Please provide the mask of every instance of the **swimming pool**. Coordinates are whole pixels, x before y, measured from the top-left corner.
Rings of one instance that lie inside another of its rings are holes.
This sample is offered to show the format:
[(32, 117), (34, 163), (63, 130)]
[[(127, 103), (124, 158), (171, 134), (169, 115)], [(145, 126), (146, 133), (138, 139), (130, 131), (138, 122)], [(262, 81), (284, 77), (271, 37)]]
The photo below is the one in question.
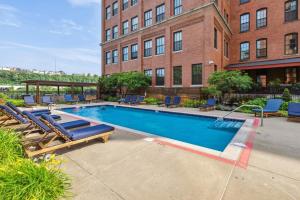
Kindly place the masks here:
[(65, 108), (61, 110), (64, 112), (104, 122), (123, 127), (128, 128), (163, 137), (203, 147), (223, 152), (244, 122), (240, 121), (239, 125), (229, 128), (211, 128), (217, 118), (178, 113), (141, 109), (118, 106), (104, 105), (106, 106), (92, 106), (73, 108)]

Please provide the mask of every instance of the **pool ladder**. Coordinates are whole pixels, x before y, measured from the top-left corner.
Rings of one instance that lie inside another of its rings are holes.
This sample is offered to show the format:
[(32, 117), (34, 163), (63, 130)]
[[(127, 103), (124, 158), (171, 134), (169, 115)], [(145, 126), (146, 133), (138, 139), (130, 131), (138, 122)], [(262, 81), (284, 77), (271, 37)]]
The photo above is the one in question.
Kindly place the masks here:
[[(236, 111), (244, 107), (259, 108), (260, 108), (261, 112), (261, 126), (263, 126), (263, 120), (264, 112), (262, 107), (261, 106), (253, 105), (244, 104), (236, 108), (228, 113), (222, 117), (219, 118), (214, 122), (213, 127), (218, 128), (238, 128), (238, 121), (232, 121), (233, 120), (225, 121), (224, 120), (224, 119)], [(241, 124), (239, 125), (242, 125), (242, 123), (240, 122)], [(231, 123), (229, 122), (233, 122), (232, 123)], [(235, 124), (233, 123), (234, 122), (235, 122)]]

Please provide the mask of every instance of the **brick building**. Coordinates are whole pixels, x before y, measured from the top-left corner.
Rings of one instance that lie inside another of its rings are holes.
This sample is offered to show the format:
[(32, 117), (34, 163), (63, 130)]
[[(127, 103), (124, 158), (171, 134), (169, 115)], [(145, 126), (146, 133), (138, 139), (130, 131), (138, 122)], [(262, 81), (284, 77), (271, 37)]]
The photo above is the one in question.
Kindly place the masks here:
[(254, 0), (149, 0), (103, 0), (102, 5), (102, 64), (102, 74), (107, 75), (114, 73), (130, 71), (140, 71), (152, 77), (152, 90), (167, 90), (198, 91), (200, 87), (207, 86), (207, 80), (210, 74), (218, 70), (230, 70), (235, 69), (247, 71), (253, 78), (263, 85), (272, 79), (279, 78), (285, 83), (300, 82), (300, 58), (298, 48), (298, 34), (300, 30), (300, 22), (298, 18), (299, 5), (297, 0), (266, 0), (260, 1)]

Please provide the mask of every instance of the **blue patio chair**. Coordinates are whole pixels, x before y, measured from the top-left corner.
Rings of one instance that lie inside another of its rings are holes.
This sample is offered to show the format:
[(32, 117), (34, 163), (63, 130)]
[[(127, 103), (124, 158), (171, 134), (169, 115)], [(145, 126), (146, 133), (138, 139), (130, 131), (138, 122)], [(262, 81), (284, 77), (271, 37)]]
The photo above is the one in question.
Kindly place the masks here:
[(131, 101), (132, 96), (130, 95), (126, 95), (125, 98), (120, 99), (118, 102), (120, 103), (124, 103), (129, 104)]
[[(280, 113), (278, 112), (280, 108), (283, 103), (283, 100), (281, 99), (269, 99), (267, 102), (266, 106), (263, 108), (264, 116), (267, 117), (270, 115), (279, 115)], [(261, 113), (261, 109), (254, 109), (252, 110), (255, 114), (256, 117), (257, 115), (257, 113)]]
[[(28, 111), (31, 112), (33, 114), (37, 116), (40, 116), (42, 114), (49, 114), (51, 113), (50, 110), (46, 109), (41, 109), (37, 110)], [(5, 104), (15, 112), (20, 115), (22, 115), (22, 111), (12, 103), (10, 102), (8, 102)]]
[(164, 102), (164, 106), (168, 107), (172, 105), (171, 101), (171, 97), (170, 96), (166, 96)]
[(66, 103), (76, 103), (77, 101), (72, 98), (72, 95), (68, 94), (66, 94), (65, 96), (64, 94), (64, 99)]
[[(51, 137), (47, 139), (49, 140), (44, 140), (37, 144), (35, 148), (29, 148), (25, 147), (25, 151), (28, 157), (33, 157), (42, 154), (48, 153), (78, 144), (101, 138), (105, 144), (114, 130), (114, 128), (110, 126), (104, 124), (82, 128), (70, 131), (66, 129), (61, 125), (56, 122), (51, 116), (47, 115), (42, 115), (43, 119), (41, 120), (56, 134)], [(57, 140), (63, 141), (63, 143), (58, 143), (57, 145)]]
[(292, 102), (294, 103), (289, 103), (288, 106), (288, 115), (289, 119), (297, 119), (297, 121), (300, 120), (300, 103), (296, 103)]
[(145, 98), (145, 96), (139, 96), (138, 99), (138, 103), (140, 103), (144, 102)]
[(1, 121), (0, 126), (3, 127), (1, 126), (6, 126), (10, 125), (9, 121), (14, 120), (16, 123), (21, 124), (28, 124), (28, 120), (26, 120), (23, 116), (16, 113), (7, 106), (3, 105), (0, 105), (0, 112), (6, 117), (2, 118), (1, 117)]
[[(43, 133), (47, 134), (52, 132), (50, 128), (45, 124), (37, 117), (31, 113), (27, 111), (22, 112), (27, 119), (32, 125), (33, 126), (39, 130)], [(76, 121), (72, 121), (63, 123), (58, 123), (66, 129), (72, 129), (84, 126), (89, 126), (90, 124), (91, 123), (85, 120), (74, 120)], [(30, 131), (25, 134), (29, 134), (33, 131)], [(46, 115), (48, 114), (43, 114), (42, 117)]]
[(79, 94), (78, 97), (79, 102), (86, 102), (86, 99), (84, 95), (83, 94)]
[(138, 103), (138, 96), (134, 95), (131, 97), (130, 103), (129, 101), (129, 104), (133, 104), (134, 105)]
[(204, 111), (213, 110), (215, 109), (216, 103), (216, 99), (212, 98), (210, 98), (208, 99), (206, 104), (200, 106), (200, 110)]
[(33, 96), (31, 95), (27, 95), (23, 97), (24, 101), (26, 106), (35, 106), (36, 104), (36, 103)]
[(47, 105), (54, 104), (54, 103), (51, 98), (51, 96), (47, 95), (46, 95), (42, 97), (42, 103)]
[(181, 101), (181, 97), (179, 96), (175, 96), (173, 100), (173, 105), (171, 106), (176, 107), (178, 107), (180, 105)]

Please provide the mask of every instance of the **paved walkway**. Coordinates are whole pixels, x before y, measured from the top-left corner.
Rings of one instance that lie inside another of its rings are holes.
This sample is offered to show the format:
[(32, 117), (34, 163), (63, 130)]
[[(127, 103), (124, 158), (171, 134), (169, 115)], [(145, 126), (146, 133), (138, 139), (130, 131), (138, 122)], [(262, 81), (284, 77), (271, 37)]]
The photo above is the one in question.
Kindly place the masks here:
[[(75, 147), (63, 152), (62, 156), (65, 160), (63, 168), (73, 179), (73, 187), (74, 199), (87, 200), (212, 200), (278, 200), (283, 200), (287, 199), (296, 200), (300, 199), (300, 123), (287, 122), (285, 118), (270, 118), (265, 120), (265, 126), (258, 129), (258, 133), (255, 138), (254, 145), (247, 168), (245, 169), (229, 164), (175, 148), (143, 140), (144, 136), (130, 133), (122, 130), (116, 130), (107, 144), (95, 142)], [(177, 110), (193, 113), (200, 112), (195, 109), (178, 108)], [(223, 112), (215, 111), (204, 114), (223, 115)], [(235, 113), (236, 117), (250, 117), (243, 114)]]

